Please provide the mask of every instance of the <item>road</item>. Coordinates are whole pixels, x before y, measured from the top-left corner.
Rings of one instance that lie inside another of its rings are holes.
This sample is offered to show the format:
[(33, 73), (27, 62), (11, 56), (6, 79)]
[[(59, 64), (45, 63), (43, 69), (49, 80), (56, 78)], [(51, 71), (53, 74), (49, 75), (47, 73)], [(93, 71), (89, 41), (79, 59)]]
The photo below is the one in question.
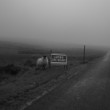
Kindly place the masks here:
[(90, 70), (85, 73), (81, 73), (84, 74), (80, 77), (79, 78), (78, 76), (76, 81), (74, 77), (67, 81), (45, 96), (39, 100), (34, 102), (33, 104), (26, 108), (24, 109), (27, 110), (110, 110), (110, 52), (109, 52), (96, 64)]

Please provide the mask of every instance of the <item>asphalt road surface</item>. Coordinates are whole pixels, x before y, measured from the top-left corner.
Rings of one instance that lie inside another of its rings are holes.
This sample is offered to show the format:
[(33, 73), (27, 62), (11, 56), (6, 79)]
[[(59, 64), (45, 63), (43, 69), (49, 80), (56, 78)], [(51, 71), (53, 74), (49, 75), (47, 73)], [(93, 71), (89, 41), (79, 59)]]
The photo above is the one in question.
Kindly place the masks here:
[(106, 54), (103, 59), (102, 59), (96, 64), (90, 70), (85, 73), (81, 73), (83, 74), (82, 77), (77, 77), (77, 79), (76, 81), (74, 77), (67, 81), (45, 96), (39, 100), (34, 102), (33, 104), (26, 108), (24, 109), (27, 110), (110, 110), (110, 52)]

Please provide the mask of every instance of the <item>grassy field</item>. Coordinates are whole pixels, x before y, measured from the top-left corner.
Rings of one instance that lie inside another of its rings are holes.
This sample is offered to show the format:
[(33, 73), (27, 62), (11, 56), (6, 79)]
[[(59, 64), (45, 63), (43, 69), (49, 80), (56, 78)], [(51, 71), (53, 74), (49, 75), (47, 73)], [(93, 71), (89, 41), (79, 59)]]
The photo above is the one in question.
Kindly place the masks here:
[[(0, 57), (0, 108), (3, 108), (3, 110), (5, 106), (7, 110), (8, 110), (9, 106), (12, 110), (16, 108), (22, 103), (22, 104), (29, 100), (33, 99), (37, 95), (43, 91), (44, 91), (45, 87), (44, 87), (45, 85), (47, 89), (50, 86), (54, 85), (55, 82), (60, 81), (58, 80), (62, 78), (60, 77), (65, 77), (69, 75), (69, 71), (72, 71), (73, 75), (79, 68), (78, 68), (79, 66), (81, 70), (83, 63), (82, 65), (83, 53), (82, 55), (83, 51), (82, 50), (60, 51), (67, 54), (68, 56), (68, 65), (69, 69), (67, 70), (64, 69), (63, 66), (52, 66), (52, 68), (48, 68), (48, 69), (44, 71), (42, 70), (35, 70), (36, 64), (36, 59), (44, 54), (49, 55), (49, 50), (41, 50), (37, 51), (28, 49), (18, 49), (18, 51), (15, 47), (12, 53), (11, 51), (10, 54), (8, 50), (7, 54), (5, 49), (5, 52), (1, 52)], [(92, 61), (102, 57), (104, 54), (104, 52), (100, 51), (89, 51), (89, 49), (86, 53), (86, 64)], [(15, 108), (11, 108), (12, 106), (12, 104)], [(3, 49), (4, 48), (0, 49), (3, 50)], [(54, 51), (57, 52), (57, 51), (58, 50)]]

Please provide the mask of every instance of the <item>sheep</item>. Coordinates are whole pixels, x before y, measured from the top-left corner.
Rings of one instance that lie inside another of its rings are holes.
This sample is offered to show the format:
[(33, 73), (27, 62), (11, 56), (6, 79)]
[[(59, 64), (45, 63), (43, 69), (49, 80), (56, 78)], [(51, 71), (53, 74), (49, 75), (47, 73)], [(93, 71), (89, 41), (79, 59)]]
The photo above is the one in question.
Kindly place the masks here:
[(43, 57), (37, 59), (36, 64), (36, 69), (41, 69), (45, 70), (48, 66), (49, 61), (48, 60), (47, 56), (43, 56)]

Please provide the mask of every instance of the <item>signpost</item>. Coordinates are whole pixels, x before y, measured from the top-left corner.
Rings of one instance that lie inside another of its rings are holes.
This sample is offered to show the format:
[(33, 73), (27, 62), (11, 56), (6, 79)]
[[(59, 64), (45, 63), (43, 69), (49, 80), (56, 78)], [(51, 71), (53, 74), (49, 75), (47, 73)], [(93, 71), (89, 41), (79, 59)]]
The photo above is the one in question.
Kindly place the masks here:
[(50, 61), (51, 65), (62, 65), (67, 66), (67, 55), (66, 54), (52, 53), (51, 52)]

